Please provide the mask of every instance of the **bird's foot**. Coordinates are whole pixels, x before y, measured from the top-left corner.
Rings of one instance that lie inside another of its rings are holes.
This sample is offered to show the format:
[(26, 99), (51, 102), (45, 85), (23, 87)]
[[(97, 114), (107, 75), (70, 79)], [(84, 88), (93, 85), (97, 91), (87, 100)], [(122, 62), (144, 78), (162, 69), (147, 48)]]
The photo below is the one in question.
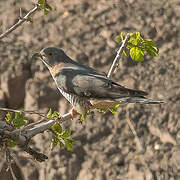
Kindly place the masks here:
[(71, 119), (73, 120), (75, 112), (75, 111), (72, 107), (71, 114)]

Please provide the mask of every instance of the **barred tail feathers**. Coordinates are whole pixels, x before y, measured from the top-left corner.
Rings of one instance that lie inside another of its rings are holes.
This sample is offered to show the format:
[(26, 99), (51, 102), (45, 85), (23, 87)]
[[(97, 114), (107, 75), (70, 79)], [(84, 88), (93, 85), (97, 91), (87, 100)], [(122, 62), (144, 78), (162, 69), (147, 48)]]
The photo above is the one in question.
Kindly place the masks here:
[(119, 101), (121, 103), (133, 103), (148, 104), (158, 104), (165, 103), (165, 101), (156, 100), (150, 99), (143, 97), (126, 97), (124, 98), (118, 98), (117, 101)]

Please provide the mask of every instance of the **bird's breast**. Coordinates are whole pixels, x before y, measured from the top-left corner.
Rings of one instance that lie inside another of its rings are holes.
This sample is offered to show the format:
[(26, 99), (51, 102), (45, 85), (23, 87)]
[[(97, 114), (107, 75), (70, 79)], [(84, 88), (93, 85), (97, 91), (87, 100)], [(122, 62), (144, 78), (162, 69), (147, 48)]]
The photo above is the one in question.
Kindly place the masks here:
[(92, 106), (87, 99), (76, 95), (71, 93), (67, 93), (60, 88), (58, 88), (61, 93), (72, 105), (74, 109), (75, 110), (80, 114), (85, 114), (87, 110), (91, 109)]

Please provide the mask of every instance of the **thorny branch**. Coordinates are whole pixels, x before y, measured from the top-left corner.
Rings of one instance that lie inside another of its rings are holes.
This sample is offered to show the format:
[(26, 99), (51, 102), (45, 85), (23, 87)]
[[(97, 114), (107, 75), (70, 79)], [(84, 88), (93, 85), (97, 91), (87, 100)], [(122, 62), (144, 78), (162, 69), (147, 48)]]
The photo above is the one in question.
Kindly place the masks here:
[[(13, 31), (19, 27), (20, 25), (26, 21), (28, 21), (28, 18), (34, 13), (38, 10), (40, 9), (38, 4), (36, 4), (36, 6), (31, 10), (23, 17), (20, 17), (18, 22), (12, 26), (3, 33), (0, 35), (0, 39), (2, 39), (8, 35)], [(20, 14), (21, 16), (21, 12), (20, 10)]]

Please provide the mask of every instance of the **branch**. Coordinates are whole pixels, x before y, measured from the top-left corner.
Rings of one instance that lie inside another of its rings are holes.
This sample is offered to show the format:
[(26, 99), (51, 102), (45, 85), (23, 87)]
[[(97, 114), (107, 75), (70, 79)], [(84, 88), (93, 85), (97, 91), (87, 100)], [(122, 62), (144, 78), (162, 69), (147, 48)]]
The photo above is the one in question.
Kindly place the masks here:
[[(55, 119), (51, 119), (47, 118), (44, 114), (44, 118), (47, 122), (41, 124), (30, 129), (27, 129), (27, 126), (24, 127), (20, 129), (14, 129), (14, 127), (13, 127), (5, 122), (6, 121), (0, 121), (0, 134), (2, 137), (3, 138), (9, 138), (15, 141), (20, 148), (25, 151), (29, 154), (33, 156), (33, 158), (40, 162), (41, 162), (45, 161), (48, 157), (45, 155), (34, 150), (30, 147), (29, 146), (29, 141), (32, 137), (49, 129), (53, 126), (55, 122), (57, 122), (61, 123), (72, 117), (71, 112), (70, 112), (66, 114), (54, 120)], [(0, 108), (2, 110), (6, 111), (10, 110), (12, 112), (23, 112), (21, 111), (5, 108)], [(27, 111), (31, 114), (36, 111)], [(30, 127), (32, 126), (28, 126), (28, 128)], [(41, 112), (40, 115), (42, 116)], [(25, 113), (27, 112), (25, 111), (24, 111)], [(38, 114), (37, 111), (36, 114)]]
[(30, 138), (31, 138), (36, 135), (45, 131), (46, 130), (47, 130), (53, 126), (55, 122), (57, 122), (61, 123), (71, 118), (72, 116), (70, 111), (69, 113), (65, 114), (64, 115), (60, 117), (55, 120), (52, 119), (47, 122), (43, 123), (40, 125), (30, 129), (26, 130), (23, 134), (25, 137), (29, 139)]
[(22, 110), (16, 110), (8, 108), (1, 108), (0, 106), (0, 110), (10, 112), (24, 113), (27, 114), (36, 114), (44, 118), (46, 118), (46, 114), (45, 116), (44, 113), (42, 113), (35, 111), (31, 110), (33, 111), (24, 110), (26, 111)]
[(38, 10), (40, 9), (38, 4), (36, 4), (36, 6), (31, 10), (23, 17), (20, 17), (18, 22), (12, 26), (3, 33), (0, 35), (0, 39), (2, 39), (12, 32), (13, 31), (23, 23), (28, 20), (29, 17)]
[[(9, 127), (12, 127), (4, 122), (5, 121), (0, 122), (0, 129), (4, 129), (4, 127), (11, 128), (6, 130), (10, 131), (12, 132), (8, 132), (8, 135), (12, 136), (12, 139), (16, 141), (18, 140), (17, 136), (19, 136), (19, 140), (22, 141), (23, 141), (22, 138), (24, 137), (20, 138), (19, 134), (20, 135), (24, 136), (26, 139), (29, 139), (38, 134), (44, 132), (44, 131), (49, 129), (56, 122), (62, 123), (67, 120), (71, 118), (72, 116), (71, 112), (68, 113), (61, 116), (56, 119), (51, 119), (49, 118), (45, 115), (41, 113), (34, 111), (22, 111), (6, 108), (0, 108), (0, 110), (5, 111), (15, 112), (22, 113), (32, 114), (36, 114), (44, 118), (42, 120), (38, 122), (32, 123), (20, 129), (12, 131), (12, 128)], [(33, 127), (34, 126), (38, 124), (40, 124), (40, 125)], [(76, 115), (76, 112), (74, 112), (74, 115)], [(24, 142), (19, 142), (20, 144)], [(39, 123), (43, 123), (41, 124)], [(45, 121), (47, 122), (44, 122)]]
[(117, 54), (114, 60), (108, 73), (107, 77), (110, 79), (115, 69), (117, 64), (118, 64), (118, 61), (120, 58), (124, 49), (125, 48), (127, 43), (129, 39), (129, 33), (128, 33), (123, 41), (121, 46), (117, 52)]
[[(118, 61), (120, 58), (124, 49), (125, 48), (130, 37), (129, 33), (128, 32), (125, 38), (122, 43), (122, 44), (117, 52), (117, 54), (112, 64), (107, 76), (108, 78), (112, 78), (111, 77), (115, 69), (117, 64), (118, 64)], [(144, 149), (142, 144), (136, 132), (134, 127), (129, 118), (129, 112), (130, 111), (126, 110), (128, 118), (127, 116), (126, 120), (127, 118), (127, 122), (132, 132), (135, 137), (136, 142), (137, 144), (137, 148), (139, 151), (140, 152), (144, 152)]]

